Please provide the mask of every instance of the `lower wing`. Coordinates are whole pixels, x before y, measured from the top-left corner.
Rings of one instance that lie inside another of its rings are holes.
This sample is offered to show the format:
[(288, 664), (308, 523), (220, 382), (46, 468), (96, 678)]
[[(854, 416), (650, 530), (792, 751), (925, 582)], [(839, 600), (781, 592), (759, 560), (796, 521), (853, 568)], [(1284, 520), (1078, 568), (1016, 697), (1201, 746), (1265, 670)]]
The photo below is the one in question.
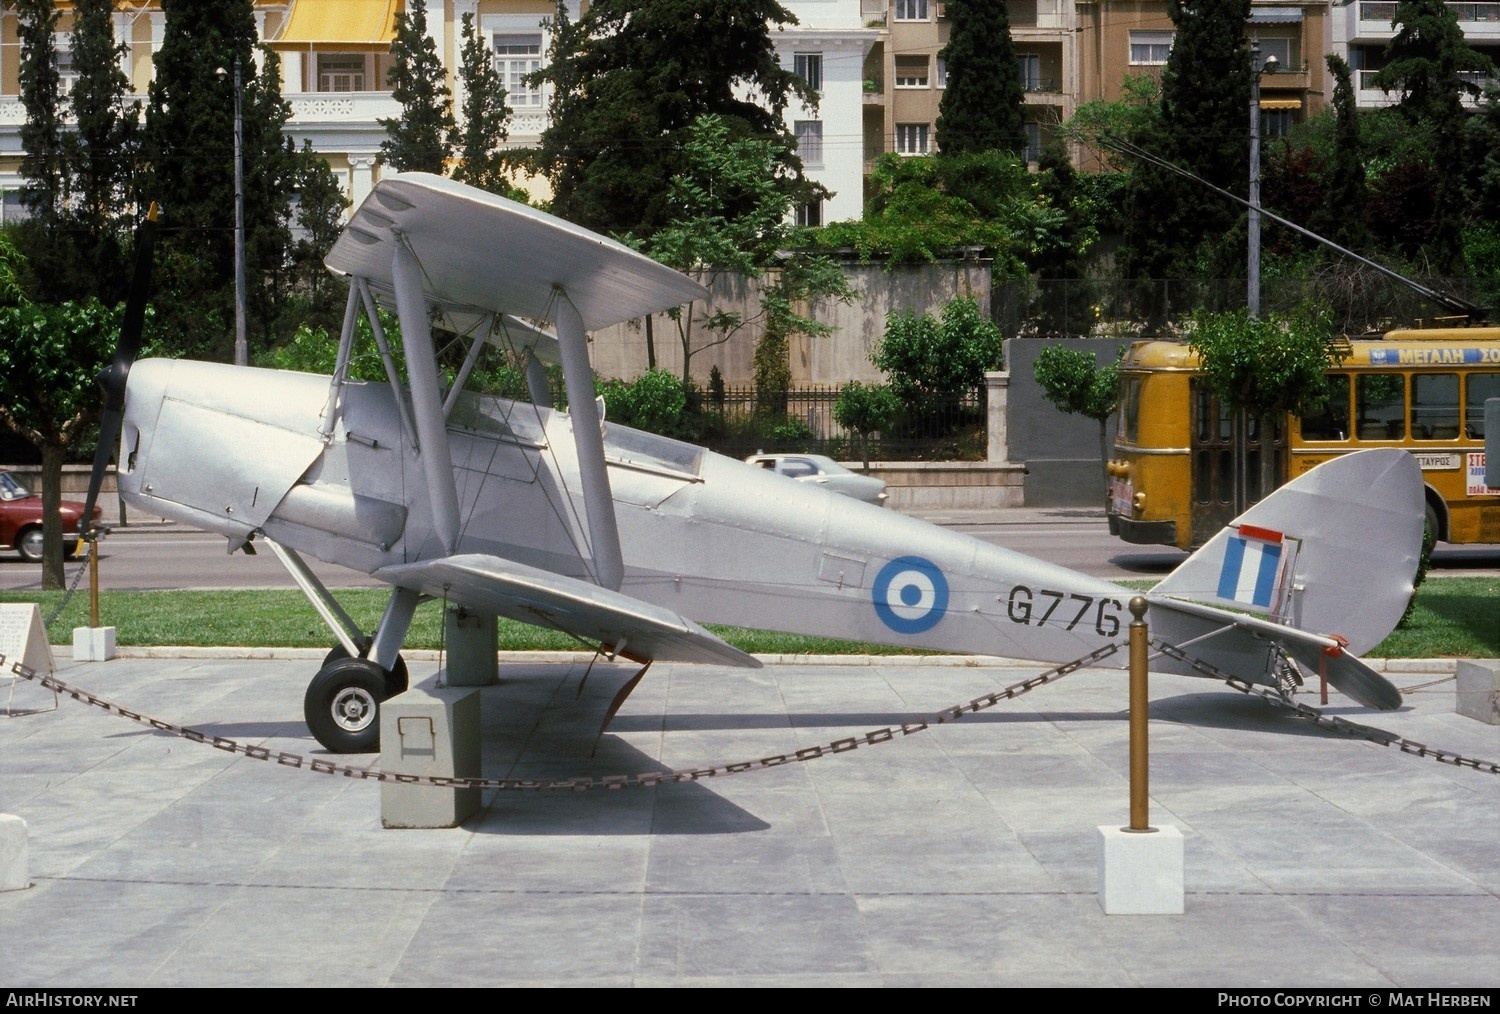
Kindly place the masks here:
[(670, 610), (603, 587), (489, 555), (463, 554), (434, 560), (387, 566), (371, 575), (397, 587), (456, 602), (475, 611), (561, 631), (605, 646), (611, 653), (639, 662), (654, 660), (759, 667), (760, 661), (728, 644), (708, 630)]

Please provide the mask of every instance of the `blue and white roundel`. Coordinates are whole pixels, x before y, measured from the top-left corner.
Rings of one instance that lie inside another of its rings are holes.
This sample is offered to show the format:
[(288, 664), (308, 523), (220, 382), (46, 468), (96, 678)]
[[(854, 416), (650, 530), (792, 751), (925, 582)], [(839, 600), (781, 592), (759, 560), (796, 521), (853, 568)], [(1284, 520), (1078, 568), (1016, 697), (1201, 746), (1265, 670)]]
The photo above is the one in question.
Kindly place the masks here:
[(927, 559), (917, 556), (905, 556), (891, 560), (880, 570), (872, 586), (872, 600), (876, 613), (884, 624), (897, 633), (916, 634), (929, 630), (941, 620), (948, 604), (949, 590), (946, 579), (938, 567)]

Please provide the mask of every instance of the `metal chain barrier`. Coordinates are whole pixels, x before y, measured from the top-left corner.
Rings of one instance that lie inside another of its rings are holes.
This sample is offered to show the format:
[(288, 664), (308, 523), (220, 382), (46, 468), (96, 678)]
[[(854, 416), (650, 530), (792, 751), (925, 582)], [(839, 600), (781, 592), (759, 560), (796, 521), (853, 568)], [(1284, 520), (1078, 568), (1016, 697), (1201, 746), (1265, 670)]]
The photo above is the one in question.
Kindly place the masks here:
[(1321, 728), (1364, 739), (1381, 746), (1395, 747), (1402, 752), (1419, 757), (1429, 757), (1439, 762), (1500, 775), (1500, 763), (1479, 760), (1448, 751), (1440, 750), (1377, 728), (1326, 715), (1317, 709), (1294, 701), (1271, 689), (1257, 686), (1224, 673), (1208, 663), (1192, 658), (1181, 649), (1156, 639), (1151, 640), (1152, 647), (1173, 658), (1186, 663), (1201, 673), (1219, 680), (1247, 695), (1258, 696), (1279, 707), (1287, 708)]
[(927, 719), (886, 728), (785, 754), (697, 769), (595, 777), (584, 776), (566, 779), (498, 779), (408, 775), (352, 766), (244, 744), (230, 738), (214, 736), (137, 713), (47, 675), (41, 674), (18, 662), (11, 663), (0, 653), (0, 672), (7, 671), (73, 699), (146, 726), (231, 753), (284, 766), (358, 779), (449, 788), (475, 788), (511, 791), (584, 791), (599, 788), (651, 787), (666, 783), (687, 782), (807, 761), (895, 740), (987, 709), (1003, 701), (1012, 700), (1113, 655), (1129, 642), (1118, 642), (1000, 690), (938, 712)]
[(54, 621), (60, 616), (69, 603), (88, 568), (90, 558), (95, 551), (96, 543), (92, 542), (87, 542), (89, 549), (78, 558), (79, 565), (72, 582), (65, 592), (57, 606), (49, 616), (44, 619), (44, 628), (49, 629)]

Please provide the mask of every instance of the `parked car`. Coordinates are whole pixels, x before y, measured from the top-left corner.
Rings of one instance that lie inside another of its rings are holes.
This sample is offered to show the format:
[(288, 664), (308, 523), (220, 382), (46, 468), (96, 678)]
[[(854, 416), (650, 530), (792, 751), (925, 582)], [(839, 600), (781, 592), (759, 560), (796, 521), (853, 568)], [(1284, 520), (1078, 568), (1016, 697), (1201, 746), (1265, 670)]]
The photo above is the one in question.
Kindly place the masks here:
[[(43, 556), (43, 519), (41, 494), (32, 492), (8, 471), (0, 470), (0, 548), (14, 548), (25, 561), (40, 562)], [(65, 554), (71, 558), (79, 549), (78, 526), (85, 505), (81, 502), (62, 500), (60, 506), (60, 513), (63, 523)], [(97, 520), (102, 510), (96, 505), (93, 509), (93, 516)]]
[(798, 480), (825, 486), (829, 489), (877, 505), (883, 505), (888, 496), (886, 483), (878, 478), (854, 472), (825, 455), (796, 453), (798, 454), (757, 454), (747, 457), (745, 461)]

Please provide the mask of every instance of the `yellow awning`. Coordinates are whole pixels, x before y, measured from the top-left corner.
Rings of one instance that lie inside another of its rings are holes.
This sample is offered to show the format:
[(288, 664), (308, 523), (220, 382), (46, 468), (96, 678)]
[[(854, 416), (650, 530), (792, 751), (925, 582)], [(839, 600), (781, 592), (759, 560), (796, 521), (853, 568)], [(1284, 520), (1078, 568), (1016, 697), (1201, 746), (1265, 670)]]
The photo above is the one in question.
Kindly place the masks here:
[(1303, 104), (1302, 99), (1261, 99), (1259, 104), (1261, 109), (1268, 110), (1300, 109)]
[(395, 34), (395, 18), (401, 7), (401, 0), (295, 0), (283, 31), (269, 44), (276, 48), (308, 48), (353, 50), (388, 49)]

